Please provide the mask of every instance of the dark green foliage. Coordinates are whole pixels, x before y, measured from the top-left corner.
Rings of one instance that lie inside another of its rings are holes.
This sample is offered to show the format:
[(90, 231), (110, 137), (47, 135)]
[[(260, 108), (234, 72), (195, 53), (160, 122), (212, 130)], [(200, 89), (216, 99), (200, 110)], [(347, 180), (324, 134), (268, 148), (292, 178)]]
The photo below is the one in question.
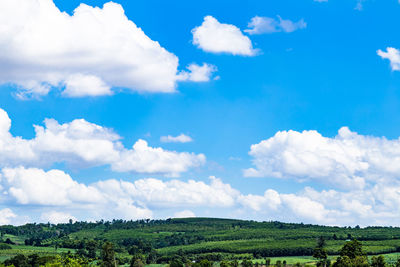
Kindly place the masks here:
[(55, 261), (55, 257), (47, 256), (40, 256), (37, 254), (32, 254), (28, 256), (23, 255), (21, 254), (16, 255), (16, 256), (5, 261), (3, 265), (7, 266), (24, 267), (36, 267), (43, 266), (47, 263)]
[(200, 267), (212, 267), (212, 262), (206, 259), (202, 260), (201, 260), (199, 264), (200, 264)]
[(102, 247), (101, 255), (102, 263), (101, 261), (101, 266), (106, 267), (115, 267), (117, 264), (115, 258), (115, 253), (113, 245), (111, 242), (105, 242)]
[(355, 240), (351, 240), (353, 241), (346, 242), (345, 244), (340, 251), (340, 256), (346, 256), (350, 258), (351, 259), (353, 259), (358, 256), (364, 256), (365, 254), (362, 249), (362, 245), (359, 241)]
[(337, 259), (333, 266), (336, 267), (353, 267), (351, 266), (360, 267), (365, 267), (369, 266), (368, 260), (366, 255), (362, 249), (362, 245), (359, 241), (355, 240), (353, 240), (348, 242), (344, 245), (340, 251), (340, 255)]
[(0, 250), (3, 250), (12, 249), (12, 248), (9, 244), (1, 243), (0, 244)]
[(172, 260), (169, 265), (171, 266), (169, 267), (183, 267), (183, 263), (181, 259), (179, 258), (175, 258), (177, 259)]
[(230, 262), (226, 261), (221, 261), (220, 263), (220, 267), (232, 267), (232, 264)]
[(15, 245), (15, 243), (11, 241), (10, 237), (9, 239), (8, 237), (5, 241), (6, 244)]
[(84, 248), (86, 249), (86, 253), (87, 257), (91, 259), (95, 259), (96, 257), (97, 246), (98, 246), (96, 241), (92, 240), (89, 240), (89, 241), (85, 243)]
[(24, 255), (20, 254), (12, 258), (5, 261), (4, 264), (6, 266), (10, 266), (12, 265), (16, 267), (29, 267), (28, 258)]
[[(130, 267), (144, 267), (144, 264), (141, 259), (138, 259), (132, 258), (132, 260), (130, 264)], [(180, 267), (182, 267), (181, 265)]]
[(381, 255), (379, 256), (373, 256), (371, 259), (371, 267), (385, 267), (386, 264), (385, 261), (384, 257)]
[(314, 250), (313, 257), (317, 259), (318, 260), (317, 265), (317, 267), (325, 267), (327, 264), (327, 259), (328, 255), (325, 246), (327, 245), (323, 236), (320, 236), (317, 241), (317, 245)]
[(253, 265), (252, 261), (248, 260), (243, 260), (242, 265), (241, 263), (242, 267), (253, 267)]

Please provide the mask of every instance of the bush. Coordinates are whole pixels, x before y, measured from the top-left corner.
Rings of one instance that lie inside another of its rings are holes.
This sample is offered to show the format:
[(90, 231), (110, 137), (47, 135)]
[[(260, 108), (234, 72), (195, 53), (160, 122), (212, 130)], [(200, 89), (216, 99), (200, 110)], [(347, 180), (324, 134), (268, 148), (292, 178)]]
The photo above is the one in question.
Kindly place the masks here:
[(4, 243), (0, 243), (0, 250), (4, 250), (11, 249), (13, 248), (9, 245)]

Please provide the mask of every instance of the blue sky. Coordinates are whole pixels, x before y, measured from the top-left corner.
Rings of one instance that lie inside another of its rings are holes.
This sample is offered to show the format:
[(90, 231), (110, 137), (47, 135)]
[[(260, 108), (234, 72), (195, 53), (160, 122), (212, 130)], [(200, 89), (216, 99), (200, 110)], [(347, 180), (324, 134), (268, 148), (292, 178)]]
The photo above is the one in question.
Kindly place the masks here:
[[(188, 1), (118, 1), (104, 5), (108, 1), (8, 0), (9, 4), (0, 9), (0, 21), (7, 26), (0, 33), (0, 69), (0, 103), (3, 132), (0, 149), (0, 213), (4, 219), (0, 222), (17, 224), (32, 221), (62, 222), (71, 218), (79, 220), (157, 218), (188, 216), (226, 217), (262, 220), (276, 220), (337, 225), (398, 225), (400, 194), (400, 168), (395, 166), (400, 160), (399, 121), (400, 75), (398, 71), (400, 40), (397, 30), (400, 5), (397, 1), (238, 1), (203, 1), (199, 3)], [(190, 136), (189, 142), (163, 142), (160, 137)], [(151, 152), (141, 152), (131, 146), (144, 139)], [(260, 24), (258, 34), (249, 24), (255, 16), (268, 24)], [(39, 137), (33, 126), (40, 125), (46, 133)], [(39, 187), (51, 195), (39, 198)], [(57, 124), (44, 124), (44, 119), (54, 119)], [(8, 117), (13, 123), (8, 134)], [(280, 18), (291, 27), (286, 29)], [(62, 196), (53, 198), (59, 191)]]

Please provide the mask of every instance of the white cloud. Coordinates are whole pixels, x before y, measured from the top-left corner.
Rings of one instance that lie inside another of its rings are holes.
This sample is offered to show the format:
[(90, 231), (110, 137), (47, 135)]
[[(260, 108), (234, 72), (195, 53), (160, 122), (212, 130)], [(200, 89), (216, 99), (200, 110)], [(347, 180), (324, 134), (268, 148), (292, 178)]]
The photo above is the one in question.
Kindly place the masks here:
[(252, 42), (248, 37), (243, 34), (239, 28), (233, 25), (220, 23), (218, 20), (211, 16), (206, 16), (203, 21), (202, 25), (197, 27), (192, 30), (193, 38), (193, 44), (199, 48), (207, 52), (216, 53), (226, 53), (236, 55), (249, 56), (253, 56), (257, 54), (257, 50), (253, 48)]
[(17, 85), (21, 90), (18, 95), (22, 97), (45, 95), (53, 88), (65, 88), (63, 96), (74, 97), (108, 95), (112, 94), (111, 87), (127, 88), (134, 91), (145, 92), (174, 92), (177, 81), (182, 79), (178, 74), (178, 58), (164, 48), (157, 42), (152, 40), (132, 21), (127, 18), (121, 5), (111, 2), (104, 4), (103, 8), (93, 7), (82, 4), (74, 10), (73, 15), (62, 12), (58, 9), (52, 0), (1, 0), (0, 5), (0, 47), (0, 84), (12, 83)]
[[(177, 180), (166, 181), (150, 178), (137, 180), (133, 182), (110, 180), (100, 181), (87, 185), (75, 181), (67, 174), (60, 170), (52, 170), (46, 171), (39, 169), (18, 167), (20, 168), (5, 168), (0, 173), (0, 194), (4, 197), (0, 200), (2, 204), (24, 207), (33, 207), (51, 210), (42, 212), (41, 221), (64, 222), (70, 219), (110, 219), (117, 218), (128, 219), (153, 218), (153, 209), (167, 209), (191, 207), (234, 207), (239, 192), (215, 177), (210, 177), (210, 183), (191, 180), (186, 182)], [(14, 216), (9, 210), (3, 210), (5, 220)], [(62, 212), (57, 210), (62, 208)]]
[(388, 140), (383, 137), (373, 137), (360, 135), (350, 131), (346, 126), (339, 130), (337, 137), (332, 138), (324, 137), (316, 131), (305, 131), (301, 132), (291, 131), (277, 132), (275, 136), (251, 146), (250, 154), (253, 158), (255, 168), (245, 169), (244, 175), (250, 177), (270, 177), (292, 179), (300, 181), (313, 180), (334, 186), (349, 189), (360, 188), (383, 177), (390, 178), (400, 177), (400, 139)]
[(0, 210), (0, 225), (7, 225), (12, 223), (12, 219), (16, 218), (17, 216), (18, 215), (14, 214), (12, 210), (8, 208), (5, 208)]
[(27, 140), (20, 137), (13, 137), (9, 131), (11, 126), (11, 121), (6, 112), (0, 109), (0, 167), (26, 166), (35, 167), (50, 167), (53, 163), (64, 162), (80, 167), (86, 167), (108, 165), (115, 171), (145, 173), (158, 173), (173, 176), (177, 176), (191, 168), (203, 165), (205, 161), (205, 155), (184, 152), (168, 151), (161, 148), (149, 147), (146, 141), (138, 140), (131, 149), (126, 149), (120, 141), (121, 137), (112, 130), (80, 119), (75, 120), (69, 123), (60, 124), (53, 119), (46, 119), (43, 126), (35, 126), (36, 135), (33, 139)]
[(180, 173), (188, 171), (189, 168), (200, 166), (205, 163), (205, 156), (202, 154), (197, 155), (193, 153), (169, 151), (164, 150), (161, 148), (153, 148), (148, 146), (147, 142), (143, 140), (140, 140), (136, 142), (131, 150), (126, 150), (121, 152), (119, 160), (112, 163), (112, 170), (123, 172), (132, 171), (140, 173), (163, 173), (169, 176), (179, 176)]
[[(1, 202), (18, 204), (20, 206), (26, 205), (40, 207), (61, 207), (65, 210), (71, 209), (77, 211), (83, 212), (87, 216), (98, 219), (104, 218), (111, 219), (117, 217), (125, 219), (129, 219), (152, 218), (152, 212), (142, 205), (138, 205), (133, 199), (113, 194), (113, 191), (102, 191), (94, 184), (87, 186), (74, 180), (67, 174), (60, 170), (55, 170), (45, 171), (40, 169), (19, 167), (15, 169), (7, 168), (1, 171), (0, 181), (3, 198)], [(75, 218), (70, 212), (63, 211), (63, 213), (51, 211), (42, 213), (41, 220), (61, 220)]]
[(135, 196), (140, 200), (152, 206), (161, 207), (191, 207), (195, 206), (228, 207), (235, 205), (236, 198), (239, 194), (239, 191), (235, 190), (228, 184), (223, 183), (220, 179), (214, 177), (210, 177), (210, 184), (200, 181), (190, 180), (187, 182), (177, 180), (173, 180), (165, 182), (157, 179), (144, 179), (138, 180), (133, 183), (135, 188)]
[(24, 204), (54, 206), (62, 206), (69, 205), (72, 203), (95, 203), (101, 201), (102, 197), (96, 189), (92, 187), (88, 187), (75, 181), (67, 174), (59, 170), (51, 170), (47, 172), (41, 169), (31, 168), (27, 169), (23, 167), (17, 168), (7, 168), (3, 169), (0, 175), (1, 182), (4, 192), (10, 198), (19, 204)]
[(181, 80), (185, 81), (202, 82), (206, 82), (210, 81), (211, 77), (212, 77), (213, 73), (217, 71), (217, 68), (213, 65), (205, 63), (204, 62), (202, 66), (192, 63), (194, 64), (191, 64), (187, 67), (188, 71), (182, 71), (179, 75)]
[[(41, 215), (40, 220), (46, 222), (65, 222), (70, 219), (77, 220), (96, 220), (103, 219), (110, 220), (116, 218), (127, 219), (153, 218), (157, 212), (166, 211), (176, 217), (190, 217), (195, 216), (191, 209), (208, 209), (241, 210), (245, 212), (244, 216), (254, 219), (263, 220), (276, 220), (298, 222), (338, 225), (399, 225), (400, 203), (400, 182), (396, 181), (389, 183), (385, 180), (379, 180), (367, 188), (344, 192), (333, 190), (327, 190), (317, 191), (309, 186), (297, 193), (281, 193), (272, 189), (267, 189), (263, 195), (241, 193), (220, 179), (211, 176), (209, 182), (191, 180), (185, 181), (176, 180), (164, 181), (152, 178), (142, 179), (131, 182), (114, 180), (114, 179), (99, 181), (86, 185), (78, 182), (62, 171), (58, 170), (43, 171), (39, 169), (18, 167), (13, 169), (8, 168), (1, 170), (0, 185), (1, 205), (11, 205), (23, 212), (25, 208)], [(2, 209), (0, 213), (0, 224), (16, 223), (18, 216), (9, 209)]]
[(244, 31), (250, 34), (262, 34), (278, 32), (284, 32), (288, 33), (293, 32), (300, 29), (305, 29), (307, 26), (306, 22), (302, 19), (297, 22), (294, 22), (290, 20), (285, 20), (278, 16), (278, 20), (274, 18), (266, 17), (254, 16), (251, 20), (248, 25), (248, 29)]
[(192, 142), (193, 140), (191, 137), (184, 134), (181, 134), (175, 137), (170, 135), (166, 136), (162, 136), (160, 139), (161, 142), (168, 143), (183, 143)]
[(397, 49), (392, 47), (388, 47), (385, 53), (383, 50), (378, 50), (377, 53), (380, 57), (384, 59), (388, 59), (390, 62), (391, 67), (393, 71), (400, 71), (400, 51)]
[(307, 187), (296, 193), (282, 193), (269, 189), (265, 191), (264, 195), (242, 195), (238, 196), (238, 202), (245, 209), (262, 218), (266, 216), (275, 220), (280, 220), (302, 222), (335, 225), (398, 225), (400, 210), (400, 183), (398, 179), (400, 175), (400, 139), (389, 140), (383, 137), (363, 136), (351, 131), (346, 127), (339, 129), (338, 136), (332, 138), (324, 137), (316, 131), (287, 131), (279, 132), (274, 136), (251, 147), (250, 155), (254, 157), (253, 161), (255, 168), (245, 170), (245, 175), (250, 176), (271, 177), (293, 179), (300, 181), (311, 180), (320, 184), (328, 184), (332, 187), (341, 188), (346, 190), (328, 189), (320, 191)]
[(174, 213), (173, 218), (187, 218), (196, 217), (194, 213), (192, 211), (188, 210), (184, 210), (179, 212)]
[(263, 196), (255, 195), (251, 194), (247, 195), (243, 195), (239, 196), (238, 201), (240, 203), (244, 206), (251, 208), (251, 209), (256, 211), (260, 211), (266, 208), (275, 211), (281, 203), (281, 199), (279, 194), (277, 191), (269, 189), (270, 190), (266, 190)]
[(49, 222), (53, 224), (66, 223), (70, 221), (71, 220), (73, 221), (77, 221), (77, 219), (73, 216), (68, 213), (53, 211), (49, 212), (46, 212), (41, 215), (41, 220), (45, 222)]
[(63, 91), (63, 95), (71, 97), (95, 96), (106, 95), (111, 95), (112, 93), (111, 88), (105, 84), (102, 80), (95, 76), (89, 75), (76, 74), (68, 77), (65, 81), (65, 90)]

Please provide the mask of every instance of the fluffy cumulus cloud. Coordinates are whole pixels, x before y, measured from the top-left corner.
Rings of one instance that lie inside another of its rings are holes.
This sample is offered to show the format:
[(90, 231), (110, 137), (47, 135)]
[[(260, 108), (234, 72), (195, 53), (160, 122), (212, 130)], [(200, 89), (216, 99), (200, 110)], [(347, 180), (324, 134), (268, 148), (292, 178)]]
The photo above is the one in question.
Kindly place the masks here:
[(276, 220), (287, 221), (287, 218), (291, 218), (290, 221), (334, 225), (361, 225), (365, 226), (372, 225), (399, 225), (398, 221), (400, 212), (399, 204), (400, 194), (400, 183), (396, 182), (391, 184), (378, 182), (372, 186), (362, 190), (339, 191), (334, 189), (318, 191), (310, 187), (307, 187), (301, 191), (296, 193), (288, 194), (279, 193), (275, 190), (267, 189), (264, 195), (241, 195), (238, 199), (238, 203), (245, 209), (247, 213), (252, 213), (260, 219), (267, 218)]
[(253, 56), (257, 54), (257, 50), (253, 48), (251, 40), (246, 36), (242, 32), (239, 28), (234, 25), (221, 23), (215, 18), (211, 16), (206, 16), (202, 24), (192, 30), (193, 38), (193, 44), (199, 48), (207, 52), (216, 53), (225, 53), (235, 55), (249, 56)]
[(94, 203), (101, 200), (101, 196), (95, 189), (76, 182), (67, 174), (59, 170), (51, 170), (47, 172), (41, 169), (31, 168), (27, 169), (23, 167), (17, 168), (6, 168), (2, 170), (0, 178), (3, 189), (3, 193), (15, 203), (26, 205), (25, 204), (51, 206), (65, 206), (74, 203)]
[(153, 148), (148, 146), (147, 142), (143, 140), (139, 140), (134, 144), (133, 148), (129, 150), (125, 150), (120, 153), (120, 157), (118, 161), (112, 163), (113, 170), (123, 172), (132, 171), (140, 173), (163, 173), (169, 176), (179, 176), (180, 173), (188, 171), (190, 167), (195, 167), (203, 165), (205, 161), (205, 156), (202, 154), (197, 155), (192, 153), (183, 152), (179, 153), (174, 151), (167, 151), (161, 148)]
[[(41, 169), (19, 167), (17, 168), (6, 168), (0, 171), (0, 192), (2, 196), (0, 203), (4, 205), (10, 204), (22, 207), (50, 208), (50, 211), (42, 212), (41, 220), (47, 222), (64, 222), (70, 219), (76, 220), (76, 218), (89, 220), (121, 218), (126, 219), (153, 218), (153, 210), (192, 207), (234, 207), (239, 192), (215, 177), (211, 177), (209, 183), (191, 180), (187, 181), (172, 180), (167, 182), (154, 178), (142, 179), (131, 182), (112, 180), (100, 181), (87, 185), (75, 181), (71, 176), (60, 170), (53, 170), (45, 171)], [(6, 209), (0, 211), (4, 215), (1, 224), (8, 223), (10, 218), (17, 216), (10, 210)], [(194, 216), (185, 209), (185, 216)]]
[(228, 184), (223, 183), (222, 180), (215, 177), (210, 177), (210, 184), (200, 181), (190, 180), (186, 182), (178, 180), (174, 180), (166, 182), (156, 179), (143, 179), (134, 182), (136, 192), (135, 194), (137, 198), (144, 202), (149, 203), (150, 206), (159, 207), (196, 207), (200, 206), (217, 207), (230, 207), (235, 206), (236, 198), (239, 194), (239, 191), (233, 188)]
[(289, 217), (292, 221), (336, 225), (398, 225), (400, 210), (400, 167), (400, 139), (389, 140), (383, 137), (363, 136), (351, 131), (344, 126), (339, 131), (337, 136), (331, 138), (323, 136), (315, 131), (287, 131), (279, 132), (270, 138), (252, 146), (250, 151), (255, 167), (245, 170), (244, 175), (249, 176), (294, 179), (300, 182), (308, 180), (331, 187), (317, 192), (313, 187), (306, 187), (299, 192), (289, 194), (267, 189), (263, 195), (240, 195), (237, 200), (243, 208), (261, 216), (271, 217), (280, 220), (285, 220)]
[[(400, 182), (387, 183), (387, 181), (380, 180), (364, 189), (356, 189), (347, 191), (327, 190), (317, 191), (309, 186), (296, 193), (281, 193), (272, 189), (267, 189), (264, 194), (244, 194), (218, 178), (210, 177), (209, 182), (190, 180), (185, 181), (177, 180), (164, 181), (152, 178), (140, 179), (131, 182), (112, 179), (95, 182), (87, 185), (78, 182), (61, 170), (53, 170), (45, 171), (40, 169), (19, 167), (17, 168), (5, 168), (0, 171), (0, 205), (11, 205), (21, 210), (28, 208), (33, 209), (42, 215), (35, 220), (56, 223), (71, 220), (96, 220), (103, 219), (110, 220), (115, 218), (128, 219), (155, 218), (159, 212), (167, 211), (173, 217), (192, 217), (196, 215), (191, 210), (220, 208), (224, 210), (230, 210), (233, 215), (237, 210), (245, 217), (262, 220), (275, 220), (299, 222), (335, 225), (399, 225), (400, 203)], [(7, 208), (0, 211), (0, 224), (14, 223), (18, 216), (14, 212)]]
[(11, 121), (7, 113), (0, 109), (0, 167), (12, 167), (20, 165), (34, 167), (50, 167), (53, 163), (64, 162), (79, 167), (87, 167), (109, 165), (114, 171), (144, 173), (157, 173), (172, 176), (177, 176), (191, 168), (201, 166), (205, 161), (205, 155), (183, 152), (169, 151), (159, 148), (150, 147), (146, 141), (138, 140), (131, 149), (126, 149), (120, 141), (121, 137), (112, 130), (89, 122), (83, 119), (78, 119), (68, 123), (60, 124), (53, 119), (46, 119), (43, 126), (35, 126), (36, 137), (29, 140), (14, 136), (10, 133)]
[(174, 218), (187, 218), (196, 217), (194, 213), (192, 211), (188, 210), (184, 210), (179, 212), (174, 213)]
[(0, 225), (4, 225), (11, 224), (13, 219), (17, 217), (17, 216), (12, 210), (8, 208), (5, 208), (0, 210)]
[(68, 213), (53, 211), (49, 212), (44, 212), (41, 216), (41, 220), (45, 222), (49, 222), (53, 224), (66, 223), (70, 221), (70, 220), (74, 221), (78, 221), (77, 220), (75, 217)]
[(177, 136), (172, 136), (170, 135), (166, 136), (162, 136), (160, 139), (161, 142), (170, 143), (185, 143), (192, 142), (193, 140), (191, 137), (184, 134), (181, 134)]
[(205, 63), (201, 64), (203, 65), (198, 65), (194, 63), (192, 63), (186, 68), (190, 71), (182, 71), (179, 75), (179, 79), (185, 81), (202, 82), (206, 82), (210, 81), (210, 80), (213, 75), (213, 73), (217, 71), (217, 68), (213, 65)]
[(388, 59), (390, 62), (391, 69), (394, 71), (400, 71), (400, 51), (397, 49), (392, 47), (388, 47), (386, 50), (386, 52), (381, 50), (378, 50), (377, 53), (382, 59)]
[(348, 189), (360, 189), (382, 178), (393, 179), (400, 176), (400, 139), (390, 140), (383, 137), (373, 137), (360, 135), (351, 131), (346, 127), (339, 129), (338, 136), (331, 138), (325, 137), (315, 131), (305, 131), (301, 132), (291, 131), (278, 132), (273, 137), (251, 146), (250, 154), (253, 158), (254, 168), (249, 168), (244, 171), (245, 176), (252, 177), (270, 177), (292, 179), (300, 181), (313, 180), (333, 186)]
[[(0, 48), (0, 84), (11, 83), (20, 88), (19, 96), (23, 97), (45, 95), (53, 88), (64, 88), (63, 95), (69, 97), (96, 96), (113, 94), (112, 87), (123, 88), (143, 92), (175, 92), (177, 80), (183, 80), (178, 70), (178, 58), (164, 48), (157, 42), (152, 40), (132, 21), (127, 18), (121, 5), (111, 2), (107, 3), (101, 8), (93, 7), (83, 4), (76, 8), (72, 15), (60, 11), (52, 0), (2, 0), (0, 4)], [(198, 81), (190, 75), (192, 70), (188, 69), (186, 80)], [(192, 66), (193, 71), (198, 71)], [(197, 78), (197, 73), (192, 75)]]
[(251, 19), (248, 25), (248, 29), (244, 31), (250, 34), (263, 34), (279, 32), (284, 32), (288, 33), (293, 32), (300, 29), (305, 29), (307, 26), (306, 22), (302, 19), (296, 22), (289, 20), (282, 19), (279, 15), (277, 19), (269, 17), (264, 17), (256, 16)]
[(111, 219), (115, 216), (125, 219), (129, 219), (148, 218), (152, 217), (152, 212), (142, 205), (138, 205), (133, 199), (112, 194), (117, 192), (110, 190), (107, 192), (101, 190), (95, 185), (85, 185), (74, 180), (67, 174), (60, 170), (55, 170), (45, 171), (41, 169), (20, 167), (18, 168), (6, 168), (1, 171), (0, 181), (4, 204), (14, 203), (20, 206), (26, 206), (62, 208), (62, 212), (54, 210), (42, 213), (41, 220), (53, 222), (61, 222), (67, 220), (76, 218), (65, 210), (71, 209), (92, 217), (84, 219), (98, 219), (104, 218)]

